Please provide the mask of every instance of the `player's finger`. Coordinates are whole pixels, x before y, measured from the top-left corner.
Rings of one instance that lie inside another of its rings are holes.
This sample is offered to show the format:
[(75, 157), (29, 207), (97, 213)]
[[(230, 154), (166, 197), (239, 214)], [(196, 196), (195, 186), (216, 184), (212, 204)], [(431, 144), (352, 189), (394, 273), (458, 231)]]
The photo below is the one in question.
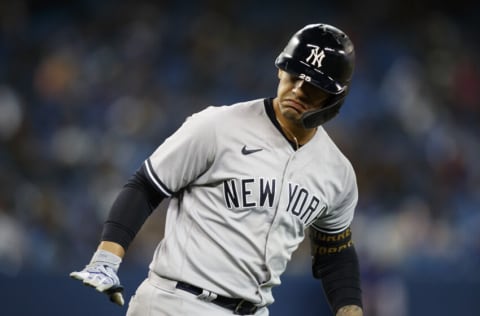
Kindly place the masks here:
[(110, 300), (115, 303), (121, 306), (125, 305), (124, 304), (124, 300), (123, 296), (121, 292), (116, 292), (110, 295)]
[(83, 271), (77, 272), (79, 271), (73, 271), (75, 272), (71, 272), (69, 276), (74, 279), (79, 280), (84, 280), (88, 274), (89, 273), (81, 272)]
[(125, 305), (124, 304), (124, 301), (122, 293), (124, 289), (122, 285), (115, 285), (110, 288), (105, 290), (104, 293), (107, 293), (105, 294), (109, 295), (111, 301), (121, 306)]

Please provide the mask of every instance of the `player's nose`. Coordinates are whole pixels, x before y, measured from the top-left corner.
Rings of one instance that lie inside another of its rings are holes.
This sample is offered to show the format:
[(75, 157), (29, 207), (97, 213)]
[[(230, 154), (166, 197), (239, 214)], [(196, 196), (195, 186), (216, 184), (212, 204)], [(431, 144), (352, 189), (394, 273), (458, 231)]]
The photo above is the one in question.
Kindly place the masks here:
[(298, 97), (305, 96), (307, 96), (308, 92), (307, 91), (308, 82), (307, 84), (304, 79), (302, 79), (298, 78), (295, 82), (292, 92)]
[(305, 83), (305, 80), (303, 79), (297, 78), (294, 85), (294, 90), (301, 89)]
[(329, 96), (326, 92), (308, 82), (303, 79), (298, 78), (295, 82), (292, 91), (297, 99), (307, 103), (316, 104), (316, 105), (325, 103)]

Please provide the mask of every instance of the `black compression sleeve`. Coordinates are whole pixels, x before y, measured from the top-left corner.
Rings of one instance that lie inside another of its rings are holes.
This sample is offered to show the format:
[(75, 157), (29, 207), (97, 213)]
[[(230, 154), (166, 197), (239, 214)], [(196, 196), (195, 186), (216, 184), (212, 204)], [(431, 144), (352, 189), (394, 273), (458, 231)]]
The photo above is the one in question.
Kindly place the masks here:
[(327, 234), (315, 230), (311, 230), (310, 235), (312, 246), (312, 252), (313, 260), (312, 271), (315, 278), (320, 278), (326, 295), (332, 309), (336, 313), (342, 306), (351, 305), (356, 305), (362, 307), (361, 289), (359, 265), (358, 257), (352, 241), (350, 228), (338, 234)]
[(120, 244), (126, 250), (146, 220), (165, 197), (161, 192), (157, 191), (147, 178), (143, 165), (127, 182), (117, 197), (113, 204), (107, 219), (104, 224), (102, 233), (101, 240), (106, 241), (112, 241)]
[(320, 256), (324, 258), (317, 258), (314, 273), (321, 279), (324, 290), (332, 309), (336, 313), (342, 306), (351, 305), (356, 305), (362, 307), (360, 276), (358, 258), (354, 247), (353, 246), (337, 254)]

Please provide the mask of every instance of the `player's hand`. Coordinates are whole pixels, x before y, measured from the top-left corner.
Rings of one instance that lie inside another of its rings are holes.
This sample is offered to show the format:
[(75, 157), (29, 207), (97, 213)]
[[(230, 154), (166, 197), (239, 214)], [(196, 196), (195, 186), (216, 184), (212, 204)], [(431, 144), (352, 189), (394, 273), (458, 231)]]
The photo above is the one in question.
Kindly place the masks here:
[(93, 287), (98, 291), (107, 294), (111, 301), (121, 306), (124, 306), (124, 300), (122, 295), (123, 287), (120, 282), (117, 272), (121, 262), (121, 258), (110, 252), (103, 250), (97, 250), (88, 265), (81, 271), (77, 271), (70, 273), (70, 277), (82, 281), (86, 285)]

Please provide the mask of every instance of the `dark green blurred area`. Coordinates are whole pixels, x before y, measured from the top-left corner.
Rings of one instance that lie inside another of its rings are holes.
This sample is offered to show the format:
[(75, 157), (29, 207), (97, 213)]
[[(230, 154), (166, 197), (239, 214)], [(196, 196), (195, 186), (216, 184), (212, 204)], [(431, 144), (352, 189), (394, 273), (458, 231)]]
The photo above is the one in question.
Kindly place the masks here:
[[(294, 32), (307, 23), (325, 22), (339, 27), (349, 34), (356, 46), (357, 63), (351, 90), (339, 116), (325, 126), (357, 170), (360, 198), (352, 230), (361, 261), (366, 309), (371, 316), (423, 315), (435, 305), (438, 309), (437, 315), (453, 315), (447, 306), (455, 306), (459, 315), (478, 315), (472, 310), (475, 297), (480, 297), (480, 68), (479, 3), (464, 0), (439, 3), (427, 1), (212, 1), (81, 1), (68, 5), (60, 1), (0, 1), (0, 280), (17, 280), (28, 285), (29, 276), (37, 274), (54, 281), (87, 263), (98, 241), (102, 223), (116, 194), (127, 179), (151, 152), (191, 114), (209, 105), (221, 105), (255, 98), (275, 96), (277, 80), (274, 60)], [(125, 271), (145, 272), (155, 245), (163, 235), (164, 203), (145, 226), (130, 249), (121, 268)], [(303, 280), (310, 277), (310, 258), (307, 242), (296, 252), (285, 278)]]

